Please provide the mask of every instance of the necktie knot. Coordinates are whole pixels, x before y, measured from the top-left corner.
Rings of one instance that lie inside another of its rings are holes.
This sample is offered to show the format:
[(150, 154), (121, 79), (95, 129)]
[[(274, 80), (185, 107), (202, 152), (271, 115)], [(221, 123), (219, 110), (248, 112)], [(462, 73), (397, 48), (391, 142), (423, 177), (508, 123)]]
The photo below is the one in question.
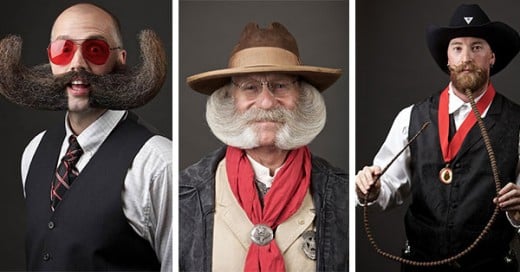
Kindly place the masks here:
[(66, 161), (71, 164), (75, 165), (79, 159), (79, 157), (83, 154), (83, 150), (79, 144), (75, 135), (71, 135), (68, 140), (69, 142), (69, 146), (65, 155), (62, 160)]

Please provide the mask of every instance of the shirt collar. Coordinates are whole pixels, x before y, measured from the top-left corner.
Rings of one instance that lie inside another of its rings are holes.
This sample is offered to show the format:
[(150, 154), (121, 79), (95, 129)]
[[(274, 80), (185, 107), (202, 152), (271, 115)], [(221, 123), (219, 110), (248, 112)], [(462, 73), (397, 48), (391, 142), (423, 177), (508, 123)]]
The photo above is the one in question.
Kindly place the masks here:
[(270, 174), (270, 168), (266, 167), (254, 160), (251, 156), (247, 155), (252, 167), (255, 174), (255, 179), (261, 182), (266, 185), (267, 188), (271, 188), (274, 178), (283, 165), (275, 169), (274, 175), (272, 177)]
[[(121, 121), (122, 118), (126, 116), (126, 111), (108, 110), (104, 113), (89, 126), (79, 135), (77, 135), (77, 140), (82, 149), (85, 154), (89, 153), (94, 154), (97, 150), (117, 124)], [(68, 111), (65, 118), (66, 140), (73, 134), (68, 121)]]
[[(469, 108), (471, 106), (469, 102), (465, 102), (462, 100), (455, 94), (454, 89), (451, 82), (450, 82), (448, 91), (449, 93), (449, 111), (448, 109), (449, 114), (451, 114), (455, 112), (461, 107), (466, 104)], [(479, 101), (484, 95), (487, 91), (487, 86), (486, 89), (482, 94), (475, 98), (475, 103)]]

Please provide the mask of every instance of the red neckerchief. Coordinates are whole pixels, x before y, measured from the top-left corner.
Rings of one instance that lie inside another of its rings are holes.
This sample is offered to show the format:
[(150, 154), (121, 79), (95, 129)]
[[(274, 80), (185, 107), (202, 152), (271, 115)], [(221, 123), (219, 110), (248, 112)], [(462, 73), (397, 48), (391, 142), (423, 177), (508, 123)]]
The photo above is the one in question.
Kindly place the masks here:
[[(274, 231), (278, 225), (285, 221), (297, 211), (301, 205), (310, 183), (311, 171), (311, 158), (309, 150), (306, 146), (290, 151), (285, 163), (275, 176), (272, 186), (265, 196), (263, 210), (260, 203), (254, 179), (254, 171), (243, 150), (228, 146), (226, 154), (226, 168), (229, 184), (236, 199), (254, 225), (261, 224), (267, 225)], [(245, 271), (285, 271), (284, 259), (274, 239), (263, 247), (251, 242), (245, 264)]]
[[(449, 126), (449, 108), (448, 110), (449, 101), (448, 92), (449, 86), (441, 94), (439, 103), (438, 118), (439, 136), (442, 153), (445, 163), (449, 163), (456, 155), (460, 149), (465, 137), (476, 122), (476, 116), (470, 112), (452, 138), (451, 142), (448, 142)], [(492, 84), (488, 84), (488, 89), (476, 105), (479, 112), (482, 114), (491, 103), (496, 93)]]

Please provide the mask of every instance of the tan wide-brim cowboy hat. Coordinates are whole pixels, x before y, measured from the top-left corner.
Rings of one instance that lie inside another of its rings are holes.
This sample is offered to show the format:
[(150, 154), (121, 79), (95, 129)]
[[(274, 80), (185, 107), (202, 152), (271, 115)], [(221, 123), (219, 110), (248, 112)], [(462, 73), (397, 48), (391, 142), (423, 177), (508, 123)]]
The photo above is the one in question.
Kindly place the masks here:
[(481, 38), (487, 41), (495, 55), (495, 63), (490, 70), (490, 75), (496, 74), (508, 65), (511, 60), (516, 56), (520, 49), (520, 38), (518, 32), (506, 24), (501, 22), (492, 22), (481, 8), (477, 4), (467, 5), (463, 4), (456, 9), (447, 27), (442, 27), (431, 25), (427, 28), (427, 42), (431, 54), (439, 66), (444, 72), (449, 73), (447, 65), (448, 60), (447, 55), (447, 51), (449, 43), (453, 38), (460, 37), (474, 37)]
[(208, 95), (230, 82), (230, 77), (235, 76), (256, 73), (273, 72), (296, 75), (313, 86), (321, 92), (331, 86), (341, 76), (341, 69), (337, 69), (322, 67), (303, 65), (299, 57), (299, 53), (296, 41), (294, 38), (282, 24), (275, 22), (268, 27), (263, 29), (254, 23), (249, 23), (243, 31), (239, 41), (232, 51), (227, 68), (200, 73), (187, 78), (188, 85), (194, 90)]

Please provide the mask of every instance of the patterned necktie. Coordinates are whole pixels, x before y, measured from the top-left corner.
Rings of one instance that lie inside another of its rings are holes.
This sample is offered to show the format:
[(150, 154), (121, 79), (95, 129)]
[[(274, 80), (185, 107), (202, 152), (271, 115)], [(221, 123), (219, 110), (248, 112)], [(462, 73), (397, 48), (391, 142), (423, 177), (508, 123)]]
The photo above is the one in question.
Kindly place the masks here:
[(66, 192), (70, 187), (72, 183), (79, 173), (75, 165), (83, 153), (83, 151), (77, 141), (76, 136), (72, 135), (69, 138), (69, 146), (66, 153), (63, 157), (56, 171), (55, 175), (55, 179), (51, 186), (51, 208), (53, 212), (56, 207), (63, 197)]

